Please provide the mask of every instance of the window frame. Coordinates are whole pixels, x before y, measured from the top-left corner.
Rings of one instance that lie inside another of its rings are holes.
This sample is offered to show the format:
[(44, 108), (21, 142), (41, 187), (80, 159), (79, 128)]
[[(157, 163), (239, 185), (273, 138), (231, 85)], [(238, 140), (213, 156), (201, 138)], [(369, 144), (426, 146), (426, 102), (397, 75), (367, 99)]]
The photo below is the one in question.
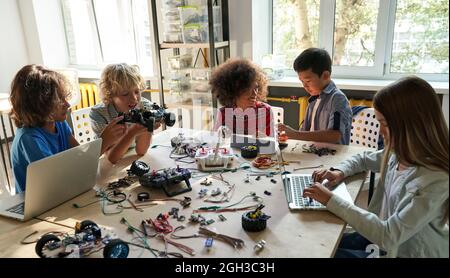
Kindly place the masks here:
[[(95, 40), (95, 62), (92, 64), (82, 64), (73, 59), (76, 53), (72, 53), (70, 45), (75, 43), (74, 36), (69, 37), (66, 23), (72, 24), (71, 20), (66, 18), (66, 11), (64, 10), (65, 2), (69, 1), (71, 0), (61, 0), (61, 9), (64, 25), (65, 37), (69, 60), (69, 66), (77, 69), (81, 71), (96, 71), (100, 72), (103, 68), (105, 64), (109, 63), (105, 58), (103, 52), (100, 32), (97, 20), (97, 16), (95, 4), (95, 0), (88, 0), (90, 25), (94, 32), (93, 36)], [(141, 40), (146, 39), (138, 37), (138, 22), (136, 19), (137, 6), (134, 0), (130, 0), (128, 7), (131, 13), (132, 24), (133, 50), (134, 62), (128, 61), (128, 63), (138, 64), (145, 63), (146, 56), (146, 49), (141, 49)], [(152, 44), (149, 50), (151, 54), (151, 68), (148, 73), (142, 73), (145, 78), (151, 78), (155, 76), (154, 55), (154, 48)], [(153, 33), (152, 28), (149, 28), (149, 34), (150, 38), (149, 43), (153, 44)], [(148, 20), (151, 25), (150, 11), (150, 7), (148, 7)], [(148, 5), (149, 1), (145, 1)]]
[[(375, 51), (374, 64), (372, 67), (354, 66), (333, 66), (333, 78), (339, 78), (368, 79), (393, 80), (412, 74), (406, 73), (392, 73), (390, 72), (396, 17), (397, 0), (379, 0), (377, 20), (377, 30), (375, 42)], [(334, 46), (335, 10), (336, 4), (336, 0), (320, 0), (320, 7), (318, 47), (323, 48), (333, 56)], [(430, 81), (437, 81), (448, 82), (449, 78), (449, 74), (414, 73), (418, 76)], [(290, 66), (285, 73), (287, 77), (298, 76)], [(267, 53), (273, 53), (273, 38), (266, 48)], [(253, 43), (260, 44), (262, 38), (254, 35)], [(269, 1), (269, 9), (273, 12), (273, 1)], [(273, 26), (269, 29), (272, 38)], [(254, 55), (254, 58), (257, 62), (261, 60)], [(286, 61), (288, 65), (294, 61)], [(253, 5), (255, 5), (255, 0), (253, 0)], [(268, 21), (273, 22), (272, 18)]]

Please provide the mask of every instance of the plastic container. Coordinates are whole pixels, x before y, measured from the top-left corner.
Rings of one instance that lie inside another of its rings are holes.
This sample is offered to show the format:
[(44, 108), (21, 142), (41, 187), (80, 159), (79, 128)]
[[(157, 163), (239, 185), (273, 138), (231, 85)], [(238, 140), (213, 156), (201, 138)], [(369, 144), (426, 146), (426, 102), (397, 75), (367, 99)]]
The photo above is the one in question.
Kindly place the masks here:
[(173, 92), (184, 92), (190, 90), (191, 86), (191, 76), (190, 71), (182, 70), (176, 70), (178, 71), (174, 71), (170, 72), (168, 82), (167, 82), (169, 85), (169, 89)]
[(197, 105), (204, 106), (208, 106), (212, 105), (212, 99), (211, 94), (210, 94), (207, 92), (190, 92), (184, 95), (187, 97), (190, 97), (191, 99), (191, 103)]
[(189, 91), (191, 87), (189, 79), (183, 78), (179, 79), (171, 79), (168, 81), (169, 89), (173, 92), (182, 92)]
[(188, 24), (183, 26), (183, 39), (184, 43), (205, 43), (209, 42), (208, 28), (208, 24)]
[(185, 0), (186, 7), (187, 6), (205, 6), (206, 8), (207, 4), (207, 0)]
[(201, 92), (206, 93), (204, 92), (209, 92), (210, 88), (209, 81), (195, 81), (193, 80), (190, 82), (191, 86), (191, 90), (194, 92)]
[(164, 39), (163, 41), (167, 43), (183, 43), (183, 33), (181, 32), (164, 32)]
[(176, 22), (171, 21), (173, 22), (164, 22), (164, 31), (170, 33), (174, 33), (176, 32), (181, 33), (182, 31), (182, 26), (180, 22), (178, 21), (179, 22), (174, 21)]
[(180, 19), (181, 20), (179, 8), (174, 8), (176, 9), (162, 9), (162, 14), (165, 22), (169, 23), (170, 22), (177, 23), (181, 23)]
[(190, 74), (191, 76), (191, 80), (196, 81), (209, 81), (211, 75), (211, 71), (209, 69), (205, 68), (194, 68), (196, 69), (192, 69)]
[(185, 26), (191, 24), (199, 24), (208, 23), (208, 11), (206, 7), (204, 6), (185, 6), (179, 8), (180, 17), (182, 25)]
[(186, 55), (175, 56), (169, 57), (168, 60), (169, 68), (172, 70), (176, 70), (190, 68), (192, 67), (193, 57), (191, 54), (184, 54)]
[(186, 5), (186, 2), (188, 1), (182, 0), (163, 0), (162, 3), (163, 10), (164, 9), (172, 9), (180, 7)]

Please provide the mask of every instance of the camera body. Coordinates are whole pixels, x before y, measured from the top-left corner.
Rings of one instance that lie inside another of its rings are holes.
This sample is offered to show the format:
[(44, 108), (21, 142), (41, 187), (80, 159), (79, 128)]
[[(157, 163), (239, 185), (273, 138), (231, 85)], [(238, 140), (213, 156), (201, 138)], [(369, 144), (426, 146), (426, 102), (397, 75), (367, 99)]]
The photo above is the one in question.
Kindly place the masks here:
[(123, 120), (118, 123), (123, 124), (127, 122), (132, 123), (137, 123), (142, 125), (146, 127), (149, 132), (153, 132), (156, 123), (164, 123), (170, 127), (174, 125), (176, 121), (176, 117), (174, 113), (166, 112), (165, 108), (161, 107), (155, 103), (153, 103), (150, 110), (146, 109), (132, 109), (127, 113), (119, 112), (119, 116), (124, 116)]

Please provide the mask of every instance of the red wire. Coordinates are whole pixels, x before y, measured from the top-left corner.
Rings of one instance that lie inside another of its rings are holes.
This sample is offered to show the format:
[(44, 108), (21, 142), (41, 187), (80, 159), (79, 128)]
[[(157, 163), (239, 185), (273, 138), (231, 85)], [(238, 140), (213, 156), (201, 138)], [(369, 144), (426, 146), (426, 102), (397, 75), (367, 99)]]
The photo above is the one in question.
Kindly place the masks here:
[(162, 217), (158, 217), (157, 219), (153, 221), (152, 219), (147, 220), (147, 223), (153, 226), (153, 227), (157, 233), (169, 234), (170, 233), (173, 231), (173, 227), (170, 224), (167, 219), (168, 217), (163, 215)]

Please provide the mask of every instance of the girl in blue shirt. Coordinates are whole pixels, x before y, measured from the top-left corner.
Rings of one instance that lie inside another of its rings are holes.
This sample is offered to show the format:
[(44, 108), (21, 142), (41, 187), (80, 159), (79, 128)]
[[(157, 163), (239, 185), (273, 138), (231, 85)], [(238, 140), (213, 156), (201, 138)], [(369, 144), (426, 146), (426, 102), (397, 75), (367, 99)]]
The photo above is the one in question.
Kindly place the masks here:
[(17, 193), (25, 191), (27, 166), (33, 162), (66, 150), (79, 145), (66, 121), (67, 112), (70, 106), (67, 100), (69, 96), (69, 83), (63, 75), (38, 65), (26, 65), (16, 75), (12, 83), (11, 88), (10, 100), (12, 107), (10, 114), (15, 124), (18, 128), (12, 146), (11, 155), (13, 172), (15, 179), (15, 187)]

